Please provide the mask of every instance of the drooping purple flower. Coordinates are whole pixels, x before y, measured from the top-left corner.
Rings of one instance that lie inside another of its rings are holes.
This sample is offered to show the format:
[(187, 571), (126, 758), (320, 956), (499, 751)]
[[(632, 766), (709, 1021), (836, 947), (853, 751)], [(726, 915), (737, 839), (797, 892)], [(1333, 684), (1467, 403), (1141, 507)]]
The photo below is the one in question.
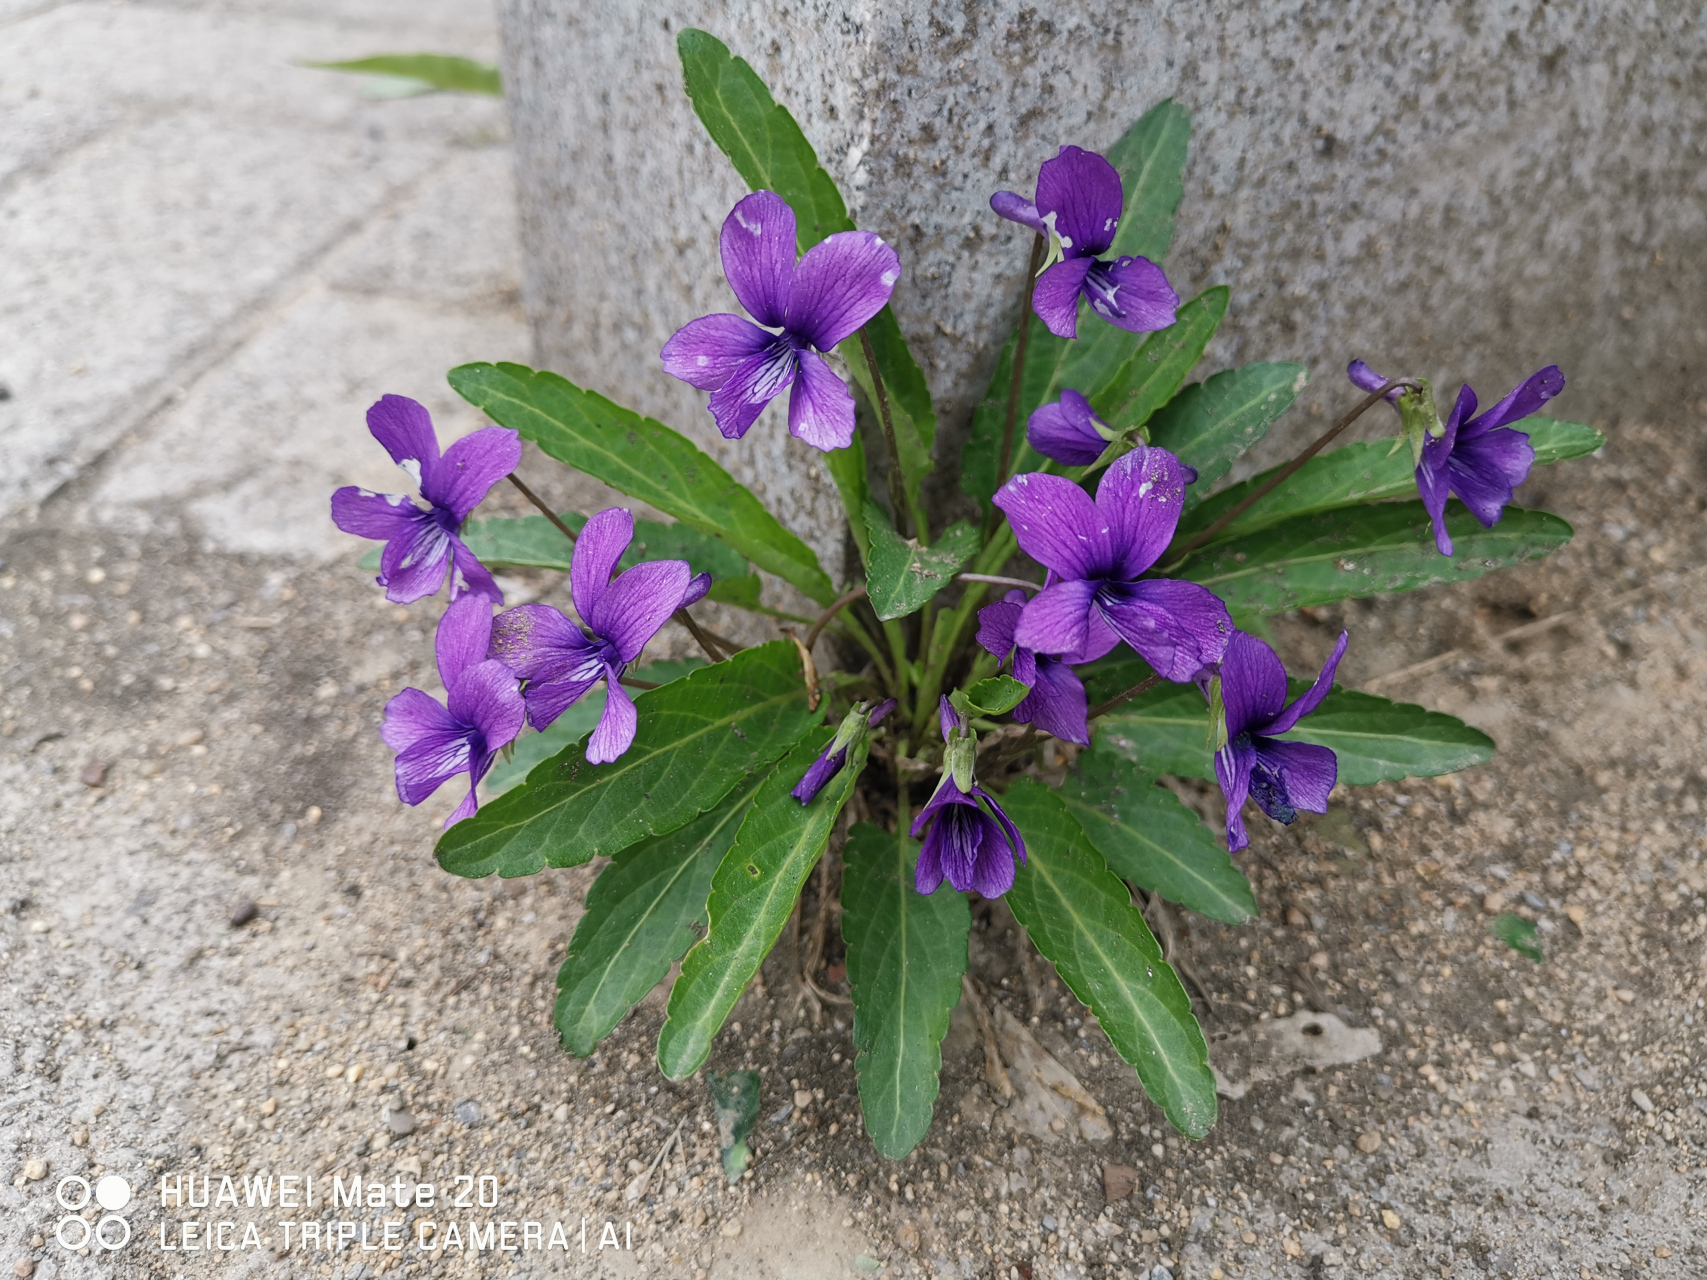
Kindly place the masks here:
[(570, 564), (570, 593), (586, 631), (558, 610), (543, 604), (526, 604), (499, 614), (493, 626), (490, 652), (523, 679), (528, 722), (543, 731), (602, 679), (606, 684), (605, 708), (585, 750), (588, 763), (603, 764), (619, 758), (633, 742), (638, 720), (636, 708), (620, 682), (625, 669), (676, 610), (702, 597), (710, 584), (709, 574), (693, 575), (686, 560), (643, 561), (613, 578), (611, 574), (633, 538), (633, 516), (628, 510), (611, 507), (589, 518), (574, 546)]
[[(1449, 493), (1458, 496), (1481, 524), (1491, 529), (1499, 520), (1516, 487), (1526, 480), (1535, 456), (1527, 434), (1507, 426), (1531, 415), (1563, 389), (1566, 380), (1558, 366), (1549, 366), (1533, 374), (1487, 412), (1474, 417), (1478, 401), (1469, 385), (1463, 385), (1439, 435), (1424, 431), (1415, 477), (1422, 500), (1432, 519), (1438, 552), (1452, 555), (1454, 546), (1445, 528), (1444, 512)], [(1352, 383), (1368, 391), (1376, 391), (1387, 381), (1361, 360), (1354, 360), (1347, 370)], [(1400, 405), (1396, 391), (1386, 397)]]
[(857, 703), (844, 719), (835, 736), (824, 748), (790, 794), (803, 805), (810, 804), (827, 783), (845, 767), (849, 750), (862, 734), (877, 726), (897, 705), (896, 698), (888, 698), (869, 710), (864, 702)]
[(525, 707), (515, 674), (504, 663), (486, 658), (493, 625), (490, 601), (470, 591), (451, 603), (441, 619), (435, 638), (437, 667), (447, 695), (447, 706), (417, 688), (405, 688), (385, 707), (382, 738), (396, 752), (395, 773), (399, 798), (408, 805), (420, 804), (446, 782), (466, 772), (470, 792), (446, 821), (446, 828), (473, 814), (478, 806), (476, 789), (498, 751), (515, 738), (524, 725)]
[(1021, 549), (1060, 578), (1023, 606), (1014, 642), (1039, 654), (1075, 655), (1077, 661), (1095, 661), (1124, 639), (1163, 678), (1184, 683), (1221, 658), (1233, 629), (1225, 604), (1199, 584), (1158, 578), (1136, 581), (1165, 551), (1177, 525), (1189, 472), (1172, 453), (1155, 446), (1140, 446), (1115, 461), (1100, 479), (1095, 502), (1070, 480), (1042, 473), (1023, 473), (1010, 478), (993, 500), (1006, 514)]
[(1079, 655), (1044, 656), (1015, 643), (1015, 635), (1027, 597), (1024, 592), (1015, 588), (1002, 599), (980, 609), (977, 642), (987, 651), (1001, 660), (1013, 653), (1013, 676), (1032, 690), (1012, 711), (1014, 722), (1031, 724), (1059, 739), (1087, 746), (1090, 741), (1087, 718), (1088, 703), (1084, 685), (1070, 664), (1085, 660)]
[(1298, 809), (1325, 814), (1329, 795), (1337, 779), (1337, 760), (1332, 750), (1322, 745), (1279, 740), (1275, 735), (1287, 732), (1319, 706), (1331, 689), (1334, 674), (1347, 646), (1348, 635), (1342, 632), (1331, 655), (1312, 687), (1290, 705), (1285, 705), (1288, 688), (1284, 667), (1268, 644), (1242, 631), (1235, 633), (1220, 664), (1221, 694), (1224, 708), (1226, 741), (1215, 753), (1215, 771), (1226, 801), (1226, 834), (1230, 851), (1237, 851), (1250, 843), (1240, 812), (1246, 799), (1251, 797), (1268, 816), (1286, 825), (1295, 821)]
[(457, 536), (465, 520), (496, 483), (516, 468), (522, 455), (518, 431), (490, 426), (456, 440), (442, 456), (427, 408), (407, 397), (387, 394), (369, 408), (366, 419), (371, 433), (416, 483), (428, 506), (422, 510), (408, 495), (378, 494), (351, 485), (334, 492), (331, 505), (333, 522), (345, 532), (385, 542), (378, 581), (392, 602), (409, 603), (436, 593), (449, 574), (452, 601), (469, 591), (501, 604), (504, 597), (489, 572)]
[(716, 314), (693, 320), (674, 334), (660, 353), (667, 372), (712, 395), (708, 406), (725, 438), (740, 439), (770, 400), (792, 385), (787, 426), (792, 435), (825, 452), (851, 445), (855, 420), (852, 394), (821, 356), (854, 333), (886, 306), (901, 272), (896, 251), (872, 232), (839, 232), (826, 237), (796, 262), (796, 216), (776, 192), (758, 191), (738, 202), (723, 224), (719, 242), (725, 274), (738, 300), (757, 324), (732, 314)]
[(1106, 261), (1099, 257), (1112, 247), (1124, 200), (1120, 175), (1102, 155), (1065, 145), (1056, 157), (1042, 164), (1037, 180), (1035, 203), (1013, 192), (998, 192), (990, 199), (992, 210), (1051, 239), (1051, 262), (1037, 279), (1033, 291), (1033, 310), (1056, 337), (1075, 338), (1078, 301), (1082, 295), (1105, 321), (1132, 332), (1151, 332), (1174, 324), (1179, 299), (1158, 265), (1143, 257), (1128, 256)]
[(1043, 455), (1067, 466), (1087, 466), (1095, 463), (1118, 433), (1095, 414), (1086, 398), (1076, 390), (1064, 389), (1058, 401), (1042, 404), (1029, 415), (1027, 426), (1027, 438), (1032, 447)]
[(994, 798), (972, 778), (972, 760), (976, 750), (975, 737), (965, 719), (943, 698), (940, 705), (941, 725), (946, 746), (944, 770), (936, 792), (914, 820), (910, 832), (915, 839), (930, 824), (916, 867), (915, 888), (922, 896), (935, 892), (945, 879), (957, 892), (974, 891), (986, 898), (997, 898), (1011, 888), (1015, 878), (1015, 857), (1023, 864), (1027, 856), (1022, 836)]

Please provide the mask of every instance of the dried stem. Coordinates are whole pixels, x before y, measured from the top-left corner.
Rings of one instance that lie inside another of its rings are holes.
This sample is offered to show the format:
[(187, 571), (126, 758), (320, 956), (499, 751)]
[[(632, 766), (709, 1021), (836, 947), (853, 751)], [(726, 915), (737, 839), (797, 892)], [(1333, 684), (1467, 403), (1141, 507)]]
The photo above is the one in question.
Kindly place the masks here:
[(510, 481), (532, 505), (536, 507), (573, 545), (578, 537), (557, 514), (513, 472), (507, 477)]
[(1087, 721), (1108, 713), (1131, 699), (1163, 683), (1161, 677), (1153, 675), (1108, 700), (1087, 711)]
[(1285, 482), (1328, 444), (1389, 392), (1396, 388), (1420, 389), (1415, 380), (1397, 379), (1386, 383), (1379, 389), (1371, 393), (1337, 423), (1274, 476), (1200, 533), (1187, 542), (1173, 557), (1172, 563), (1176, 564), (1197, 548), (1209, 542), (1259, 501)]
[(962, 975), (963, 994), (973, 1013), (980, 1032), (984, 1050), (986, 1079), (995, 1095), (1005, 1103), (1015, 1097), (1015, 1090), (1002, 1061), (993, 1025), (990, 1016), (970, 975)]
[(996, 483), (998, 489), (1006, 479), (1013, 457), (1014, 439), (1027, 350), (1035, 284), (1045, 249), (1044, 236), (1034, 236), (1026, 276), (1025, 291), (1016, 342), (1011, 383)]
[(815, 622), (802, 643), (808, 651), (813, 647), (825, 628), (843, 608), (866, 595), (868, 589), (863, 584), (849, 590), (827, 607)]
[(1043, 589), (1041, 585), (1030, 581), (1007, 576), (970, 573), (957, 574), (958, 581), (1008, 586), (1025, 589), (1035, 593)]
[[(859, 332), (861, 348), (870, 373), (888, 451), (888, 490), (894, 518), (898, 531), (905, 533), (903, 526), (907, 518), (907, 510), (904, 499), (905, 487), (901, 469), (897, 439), (895, 434), (888, 397), (870, 340), (863, 326)], [(914, 532), (922, 537), (923, 529)]]
[(801, 641), (795, 628), (791, 626), (784, 626), (779, 629), (795, 644), (802, 664), (803, 680), (808, 692), (808, 709), (816, 712), (822, 700), (822, 696), (816, 665), (809, 646)]

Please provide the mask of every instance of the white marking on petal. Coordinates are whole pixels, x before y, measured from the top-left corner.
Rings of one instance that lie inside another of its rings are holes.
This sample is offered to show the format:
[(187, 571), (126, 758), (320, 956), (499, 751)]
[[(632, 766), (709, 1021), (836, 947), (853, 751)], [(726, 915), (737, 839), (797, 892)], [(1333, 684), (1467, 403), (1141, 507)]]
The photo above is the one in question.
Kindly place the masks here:
[(884, 271), (880, 277), (881, 283), (886, 287), (891, 287), (897, 282), (900, 272), (893, 269)]
[(1147, 479), (1140, 483), (1137, 490), (1137, 498), (1143, 498), (1149, 492), (1153, 485), (1151, 480)]
[(706, 367), (709, 363), (709, 357), (700, 354), (696, 359), (696, 367)]
[(756, 238), (762, 234), (762, 221), (757, 219), (750, 219), (743, 210), (738, 207), (735, 211), (735, 217), (738, 224)]
[(1105, 231), (1112, 230), (1118, 222), (1118, 217), (1112, 217), (1106, 220), (1105, 219), (1104, 229)]
[(398, 464), (411, 478), (418, 487), (421, 482), (421, 464), (419, 459), (406, 458), (399, 460)]

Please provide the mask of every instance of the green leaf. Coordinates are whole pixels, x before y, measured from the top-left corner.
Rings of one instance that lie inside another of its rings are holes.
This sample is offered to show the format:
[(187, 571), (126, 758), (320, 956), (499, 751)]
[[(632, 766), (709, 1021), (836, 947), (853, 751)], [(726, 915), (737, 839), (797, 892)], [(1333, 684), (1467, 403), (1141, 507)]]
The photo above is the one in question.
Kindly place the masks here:
[(867, 477), (866, 436), (861, 434), (849, 448), (829, 452), (826, 456), (826, 468), (837, 487), (845, 512), (860, 513), (859, 518), (850, 519), (848, 524), (857, 546), (862, 566), (870, 564), (870, 537), (863, 515), (871, 496)]
[(573, 744), (533, 770), (525, 786), (513, 789), (448, 830), (438, 841), (437, 857), (444, 870), (472, 878), (497, 873), (506, 877), (530, 874), (546, 866), (573, 867), (601, 855), (613, 855), (641, 839), (677, 829), (719, 803), (739, 781), (779, 758), (822, 718), (807, 709), (795, 646), (783, 640), (741, 651), (733, 657), (635, 698), (639, 721), (633, 745), (618, 760), (598, 766), (586, 763), (581, 745)]
[(1192, 369), (1196, 367), (1224, 316), (1231, 293), (1225, 285), (1209, 289), (1177, 310), (1175, 325), (1147, 336), (1124, 364), (1119, 367), (1093, 400), (1093, 408), (1114, 428), (1123, 432), (1144, 425), (1172, 399)]
[(1141, 694), (1098, 721), (1097, 739), (1098, 750), (1112, 750), (1147, 773), (1206, 778), (1214, 778), (1208, 741), (1210, 724), (1206, 700), (1194, 685), (1169, 683)]
[(979, 550), (979, 530), (963, 520), (943, 531), (932, 546), (920, 546), (917, 539), (902, 539), (890, 525), (887, 515), (872, 501), (865, 506), (865, 521), (871, 543), (866, 585), (869, 599), (880, 620), (886, 621), (911, 614), (951, 582), (964, 564)]
[[(798, 248), (803, 252), (833, 233), (855, 229), (833, 179), (821, 166), (810, 143), (788, 110), (777, 102), (746, 60), (733, 56), (723, 43), (702, 30), (686, 29), (677, 38), (686, 92), (707, 131), (752, 190), (774, 190), (796, 213)], [(915, 498), (921, 477), (929, 470), (936, 420), (925, 378), (909, 350), (891, 309), (887, 307), (866, 326), (878, 367), (890, 397), (904, 479)], [(876, 410), (863, 355), (856, 336), (838, 348)]]
[(737, 1070), (726, 1072), (707, 1072), (707, 1084), (712, 1097), (721, 1153), (721, 1162), (727, 1179), (732, 1184), (740, 1180), (752, 1156), (747, 1142), (760, 1111), (760, 1080), (757, 1071)]
[[(1215, 536), (1218, 542), (1265, 529), (1290, 518), (1351, 505), (1414, 495), (1416, 486), (1410, 450), (1393, 451), (1391, 440), (1350, 444), (1314, 458)], [(1514, 425), (1529, 435), (1537, 466), (1594, 453), (1605, 441), (1591, 426), (1534, 416)], [(1186, 511), (1175, 538), (1182, 542), (1214, 523), (1274, 477), (1279, 467), (1223, 490)]]
[(1081, 755), (1076, 776), (1070, 775), (1058, 795), (1115, 873), (1139, 887), (1216, 920), (1238, 924), (1256, 913), (1256, 902), (1248, 881), (1231, 860), (1224, 841), (1173, 795), (1119, 754), (1105, 731), (1093, 752)]
[(1183, 195), (1183, 170), (1187, 157), (1191, 126), (1189, 110), (1169, 98), (1152, 107), (1104, 155), (1121, 175), (1125, 205), (1111, 253), (1115, 256), (1138, 255), (1159, 263), (1168, 251), (1173, 232), (1174, 216)]
[(1544, 954), (1540, 944), (1536, 924), (1514, 913), (1507, 912), (1499, 914), (1490, 925), (1490, 933), (1519, 953), (1538, 963), (1544, 961)]
[(1290, 406), (1309, 378), (1305, 367), (1294, 362), (1258, 363), (1223, 372), (1185, 388), (1150, 419), (1150, 441), (1176, 454), (1184, 463), (1197, 469), (1198, 480), (1186, 490), (1188, 509), (1231, 467), (1233, 461), (1263, 437), (1271, 423)]
[(1010, 711), (1019, 705), (1031, 691), (1029, 687), (1011, 676), (996, 675), (977, 682), (966, 691), (968, 699), (974, 707), (988, 715), (1000, 715)]
[(714, 581), (706, 596), (709, 600), (751, 610), (760, 610), (762, 584), (758, 574), (747, 574), (740, 576)]
[(372, 74), (416, 81), (434, 90), (501, 96), (502, 88), (499, 68), (460, 56), (433, 54), (386, 54), (350, 61), (306, 62), (301, 65), (344, 72)]
[(1224, 600), (1235, 618), (1269, 615), (1305, 607), (1468, 580), (1494, 570), (1545, 556), (1571, 540), (1571, 525), (1550, 513), (1507, 508), (1499, 524), (1487, 530), (1456, 500), (1449, 505), (1445, 524), (1456, 549), (1451, 558), (1437, 553), (1430, 519), (1420, 501), (1343, 508), (1288, 520), (1266, 530), (1195, 552), (1168, 572), (1169, 576), (1199, 582)]
[(756, 497), (683, 436), (660, 423), (623, 408), (552, 373), (538, 372), (517, 364), (474, 363), (450, 370), (449, 381), (455, 390), (497, 422), (520, 432), (552, 457), (646, 503), (711, 538), (718, 538), (754, 564), (793, 584), (813, 601), (827, 606), (837, 594), (813, 552), (766, 510)]
[[(529, 567), (568, 571), (573, 544), (543, 516), (489, 518), (469, 521), (459, 536), (487, 567)], [(680, 523), (668, 524), (640, 519), (634, 521), (634, 539), (616, 566), (621, 571), (641, 562), (669, 559), (685, 559), (695, 573), (708, 572), (716, 581), (749, 575), (748, 561), (728, 544)], [(558, 517), (578, 535), (589, 517), (566, 511)]]
[(808, 873), (819, 858), (865, 764), (870, 740), (861, 736), (850, 749), (847, 763), (810, 804), (802, 805), (789, 793), (834, 734), (828, 727), (803, 739), (766, 780), (742, 825), (735, 844), (715, 873), (708, 905), (710, 923), (707, 937), (688, 952), (671, 995), (658, 1046), (658, 1064), (669, 1079), (682, 1079), (699, 1069), (710, 1054), (714, 1038), (786, 923)]
[(881, 1157), (901, 1160), (921, 1141), (930, 1127), (939, 1086), (940, 1046), (961, 993), (961, 979), (967, 967), (970, 914), (966, 896), (947, 889), (922, 897), (913, 886), (919, 846), (902, 831), (889, 833), (867, 823), (853, 827), (844, 857), (842, 933), (847, 945), (847, 972), (854, 1003), (855, 1063), (865, 1127)]
[(554, 1022), (567, 1051), (586, 1057), (698, 939), (694, 926), (706, 919), (706, 902), (713, 874), (730, 847), (761, 780), (755, 779), (732, 799), (676, 831), (644, 841), (619, 853), (593, 884), (558, 975)]
[(1196, 1139), (1205, 1135), (1216, 1119), (1215, 1082), (1208, 1066), (1206, 1045), (1183, 987), (1161, 952), (1124, 884), (1109, 869), (1059, 797), (1035, 779), (1023, 779), (1007, 792), (1003, 807), (1025, 836), (1028, 855), (1005, 898), (1040, 953), (1051, 961), (1075, 996), (1095, 1012), (1100, 1024), (1121, 1057), (1135, 1068), (1147, 1093), (1178, 1131)]
[[(605, 700), (605, 688), (600, 684), (568, 708), (542, 733), (526, 728), (510, 749), (508, 760), (499, 758), (484, 780), (484, 785), (494, 796), (521, 784), (536, 765), (583, 738), (593, 730), (602, 714)], [(705, 665), (704, 659), (695, 657), (679, 661), (661, 661), (632, 671), (637, 678), (660, 685), (685, 677), (688, 673)]]
[[(1411, 777), (1429, 777), (1452, 773), (1484, 763), (1496, 753), (1493, 739), (1449, 715), (1365, 693), (1335, 688), (1316, 711), (1302, 720), (1285, 738), (1328, 746), (1339, 761), (1339, 781), (1348, 785), (1365, 785)], [(1291, 696), (1298, 697), (1308, 686), (1304, 681), (1293, 681)]]

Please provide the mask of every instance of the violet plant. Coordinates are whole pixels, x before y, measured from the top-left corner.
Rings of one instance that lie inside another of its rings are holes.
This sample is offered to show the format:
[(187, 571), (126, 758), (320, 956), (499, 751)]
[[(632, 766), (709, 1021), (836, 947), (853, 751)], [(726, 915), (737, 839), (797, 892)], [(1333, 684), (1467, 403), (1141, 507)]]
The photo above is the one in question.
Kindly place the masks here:
[[(1299, 364), (1255, 363), (1188, 383), (1228, 306), (1224, 285), (1181, 303), (1163, 272), (1190, 134), (1186, 110), (1164, 100), (1101, 156), (1071, 145), (1041, 164), (1033, 197), (996, 191), (993, 212), (1035, 231), (1019, 317), (959, 460), (969, 517), (940, 528), (920, 500), (937, 432), (930, 394), (887, 303), (907, 267), (880, 235), (857, 229), (803, 133), (748, 65), (703, 31), (679, 36), (687, 92), (708, 131), (752, 190), (724, 220), (719, 249), (732, 292), (749, 316), (688, 317), (661, 353), (664, 371), (702, 390), (721, 433), (739, 440), (786, 390), (788, 431), (823, 452), (849, 518), (849, 572), (836, 576), (751, 493), (681, 434), (553, 374), (507, 363), (456, 367), (450, 384), (498, 424), (439, 453), (423, 409), (396, 396), (374, 407), (374, 432), (419, 486), (425, 503), (340, 490), (333, 515), (349, 531), (387, 540), (379, 580), (400, 600), (452, 584), (438, 647), (449, 707), (409, 690), (387, 710), (401, 799), (417, 804), (438, 781), (467, 775), (472, 788), (436, 847), (441, 867), (459, 876), (522, 876), (608, 857), (560, 967), (555, 1019), (567, 1051), (585, 1056), (680, 959), (658, 1043), (658, 1066), (678, 1080), (707, 1064), (722, 1026), (782, 933), (819, 859), (841, 862), (848, 998), (865, 1128), (884, 1157), (901, 1158), (931, 1127), (943, 1038), (966, 974), (970, 895), (1000, 897), (1180, 1132), (1201, 1137), (1217, 1116), (1207, 1048), (1187, 992), (1145, 917), (1175, 907), (1236, 924), (1257, 904), (1233, 856), (1274, 824), (1325, 811), (1333, 787), (1448, 773), (1488, 760), (1494, 743), (1452, 717), (1332, 685), (1346, 636), (1313, 684), (1291, 679), (1262, 637), (1265, 618), (1304, 607), (1454, 582), (1551, 553), (1572, 536), (1563, 519), (1509, 504), (1530, 468), (1595, 451), (1593, 429), (1536, 415), (1564, 380), (1547, 368), (1479, 418), (1467, 387), (1443, 424), (1426, 381), (1349, 368), (1362, 400), (1290, 464), (1217, 487), (1305, 385)], [(674, 521), (551, 511), (514, 476), (516, 435)], [(563, 569), (577, 616), (537, 603), (499, 613), (489, 566)], [(704, 597), (806, 630), (744, 649), (705, 630), (689, 610)], [(670, 618), (692, 634), (706, 661), (630, 668)], [(544, 517), (468, 519), (474, 504), (506, 472)], [(1384, 397), (1400, 411), (1397, 440), (1324, 448)], [(473, 789), (525, 714), (537, 732), (513, 742), (512, 786), (476, 810)], [(1223, 794), (1212, 826), (1178, 796), (1214, 783)], [(798, 599), (763, 601), (761, 572)]]

